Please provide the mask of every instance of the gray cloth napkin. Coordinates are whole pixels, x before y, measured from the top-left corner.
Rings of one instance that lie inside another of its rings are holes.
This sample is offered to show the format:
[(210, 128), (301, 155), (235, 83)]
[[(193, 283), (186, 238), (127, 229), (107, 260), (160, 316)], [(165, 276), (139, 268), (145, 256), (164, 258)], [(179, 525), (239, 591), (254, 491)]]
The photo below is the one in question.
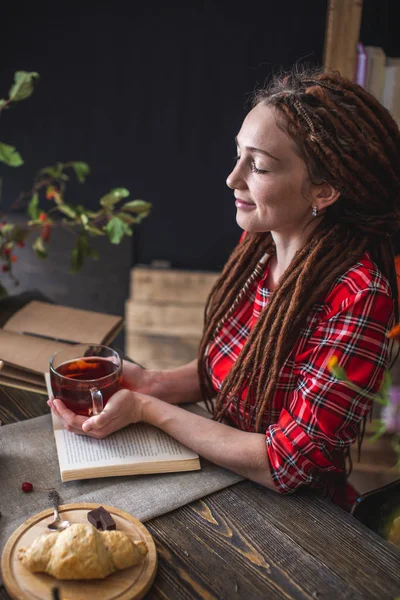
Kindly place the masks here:
[[(190, 472), (150, 475), (115, 477), (76, 481), (61, 483), (57, 456), (50, 415), (46, 415), (10, 425), (0, 427), (0, 511), (2, 515), (0, 522), (0, 551), (1, 553), (8, 538), (18, 526), (31, 516), (49, 507), (46, 490), (40, 492), (40, 488), (56, 488), (65, 504), (73, 502), (90, 502), (110, 505), (126, 511), (140, 520), (144, 521), (165, 513), (240, 481), (240, 476), (201, 459), (201, 470)], [(22, 492), (21, 485), (26, 480), (33, 484), (35, 491), (28, 493)]]

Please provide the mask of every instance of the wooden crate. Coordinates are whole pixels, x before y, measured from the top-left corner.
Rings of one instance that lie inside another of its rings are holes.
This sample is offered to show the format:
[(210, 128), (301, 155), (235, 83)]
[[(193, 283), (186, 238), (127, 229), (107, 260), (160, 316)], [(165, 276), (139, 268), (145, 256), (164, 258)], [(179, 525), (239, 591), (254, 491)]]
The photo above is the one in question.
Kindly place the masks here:
[(325, 35), (324, 55), (323, 62), (326, 69), (335, 71), (339, 71), (341, 75), (354, 81), (355, 76), (357, 57), (357, 46), (359, 39), (362, 15), (362, 1), (358, 0), (328, 0), (328, 6), (326, 22)]
[(183, 270), (167, 269), (157, 269), (141, 266), (137, 266), (131, 270), (130, 295), (131, 299), (136, 301), (151, 302), (157, 302), (188, 305), (192, 304), (204, 306), (211, 288), (220, 273), (208, 272), (199, 272)]
[(212, 286), (220, 273), (185, 271), (187, 270), (160, 269), (138, 266), (131, 270), (130, 297), (125, 306), (126, 342), (126, 353), (148, 369), (167, 369), (181, 366), (196, 358), (199, 343), (203, 328), (205, 303)]

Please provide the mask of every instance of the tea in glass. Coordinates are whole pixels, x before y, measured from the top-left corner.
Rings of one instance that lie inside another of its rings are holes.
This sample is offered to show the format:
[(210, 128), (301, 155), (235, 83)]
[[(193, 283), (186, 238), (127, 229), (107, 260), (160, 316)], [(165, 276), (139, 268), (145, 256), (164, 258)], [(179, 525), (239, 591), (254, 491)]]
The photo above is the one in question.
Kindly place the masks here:
[(113, 350), (105, 346), (83, 345), (76, 345), (55, 354), (50, 360), (50, 376), (53, 396), (61, 399), (68, 409), (79, 415), (89, 416), (100, 413), (111, 396), (120, 389), (122, 377), (122, 366), (120, 356)]

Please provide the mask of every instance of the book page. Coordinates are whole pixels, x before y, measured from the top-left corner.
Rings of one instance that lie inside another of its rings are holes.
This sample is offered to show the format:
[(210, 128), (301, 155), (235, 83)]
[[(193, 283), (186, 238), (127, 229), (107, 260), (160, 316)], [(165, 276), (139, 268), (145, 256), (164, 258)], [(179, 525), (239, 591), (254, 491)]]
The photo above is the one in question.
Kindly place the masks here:
[(135, 464), (142, 463), (193, 459), (199, 456), (181, 444), (162, 431), (147, 424), (140, 423), (131, 425), (101, 440), (75, 434), (62, 429), (54, 430), (61, 471), (73, 468), (77, 470), (89, 467), (103, 467), (111, 465)]
[(68, 307), (37, 301), (31, 301), (9, 319), (3, 327), (4, 331), (24, 332), (33, 333), (78, 343), (92, 343), (101, 344), (105, 339), (109, 340), (110, 332), (114, 332), (122, 322), (122, 317)]
[[(131, 425), (101, 440), (82, 435), (77, 435), (64, 429), (60, 418), (52, 414), (53, 426), (61, 472), (72, 468), (77, 469), (91, 467), (101, 467), (113, 465), (136, 464), (150, 462), (178, 461), (198, 458), (198, 454), (189, 449), (158, 428), (142, 423)], [(49, 373), (45, 373), (45, 378), (48, 394), (52, 396)]]

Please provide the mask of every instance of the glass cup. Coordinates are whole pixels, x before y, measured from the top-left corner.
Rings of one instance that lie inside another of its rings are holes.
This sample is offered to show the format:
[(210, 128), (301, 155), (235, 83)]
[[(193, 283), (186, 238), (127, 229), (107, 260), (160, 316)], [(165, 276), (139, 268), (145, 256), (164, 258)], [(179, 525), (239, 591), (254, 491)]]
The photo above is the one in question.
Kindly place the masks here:
[(62, 400), (66, 407), (76, 414), (84, 416), (92, 416), (101, 412), (111, 396), (120, 389), (122, 380), (122, 361), (117, 352), (107, 346), (88, 344), (75, 344), (54, 354), (50, 359), (50, 377), (53, 396)]

